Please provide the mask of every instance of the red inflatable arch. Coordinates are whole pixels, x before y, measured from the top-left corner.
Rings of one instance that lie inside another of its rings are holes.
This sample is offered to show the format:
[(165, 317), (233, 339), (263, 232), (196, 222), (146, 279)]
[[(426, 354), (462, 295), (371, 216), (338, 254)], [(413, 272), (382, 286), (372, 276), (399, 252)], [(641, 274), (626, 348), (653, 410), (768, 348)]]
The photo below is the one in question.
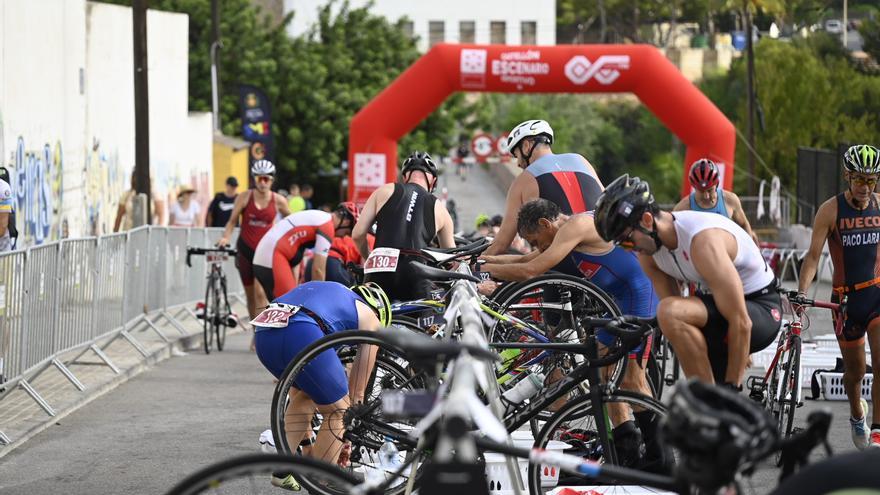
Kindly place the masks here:
[[(720, 164), (725, 188), (731, 190), (735, 147), (735, 129), (731, 122), (652, 45), (591, 45), (523, 46), (438, 44), (418, 60), (354, 116), (350, 125), (349, 148), (349, 198), (363, 203), (372, 191), (384, 183), (397, 180), (397, 141), (430, 114), (453, 92), (464, 91), (549, 93), (628, 92), (635, 94), (659, 119), (686, 144), (685, 167), (700, 157), (708, 157)], [(533, 118), (544, 118), (553, 123), (553, 115), (537, 115)], [(682, 191), (689, 191), (684, 179)]]

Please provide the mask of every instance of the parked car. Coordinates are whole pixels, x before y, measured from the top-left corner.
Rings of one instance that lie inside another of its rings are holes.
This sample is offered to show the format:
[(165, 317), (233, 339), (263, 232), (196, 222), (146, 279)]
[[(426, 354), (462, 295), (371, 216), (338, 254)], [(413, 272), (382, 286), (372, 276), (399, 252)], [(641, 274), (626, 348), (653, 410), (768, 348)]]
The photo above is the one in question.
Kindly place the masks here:
[(837, 19), (830, 19), (825, 21), (824, 26), (825, 31), (831, 34), (842, 34), (844, 27), (842, 21)]

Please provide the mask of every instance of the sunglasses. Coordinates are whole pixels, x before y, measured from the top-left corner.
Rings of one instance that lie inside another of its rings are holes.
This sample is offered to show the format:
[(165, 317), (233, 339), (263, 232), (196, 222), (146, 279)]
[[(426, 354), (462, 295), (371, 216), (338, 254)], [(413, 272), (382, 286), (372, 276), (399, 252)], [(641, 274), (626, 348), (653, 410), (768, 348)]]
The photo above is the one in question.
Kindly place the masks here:
[(259, 182), (271, 182), (273, 181), (273, 177), (271, 176), (256, 176), (255, 179)]
[(851, 183), (857, 186), (863, 186), (867, 185), (868, 187), (872, 188), (876, 186), (878, 182), (878, 178), (853, 177), (850, 178)]

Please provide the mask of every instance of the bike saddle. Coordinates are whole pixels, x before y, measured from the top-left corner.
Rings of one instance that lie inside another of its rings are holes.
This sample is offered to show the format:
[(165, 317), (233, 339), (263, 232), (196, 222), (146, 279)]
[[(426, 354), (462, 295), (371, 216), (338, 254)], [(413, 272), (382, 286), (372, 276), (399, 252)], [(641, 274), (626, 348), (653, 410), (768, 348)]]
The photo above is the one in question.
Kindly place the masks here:
[(444, 270), (437, 268), (430, 267), (416, 261), (410, 261), (409, 264), (412, 269), (414, 274), (424, 279), (430, 280), (443, 281), (455, 279), (459, 279), (471, 281), (475, 283), (481, 283), (482, 281), (478, 277), (468, 274)]
[(437, 248), (431, 247), (423, 248), (422, 251), (429, 251), (439, 253), (460, 255), (474, 251), (479, 251), (484, 246), (488, 246), (489, 242), (484, 238), (482, 238), (465, 245), (451, 248)]

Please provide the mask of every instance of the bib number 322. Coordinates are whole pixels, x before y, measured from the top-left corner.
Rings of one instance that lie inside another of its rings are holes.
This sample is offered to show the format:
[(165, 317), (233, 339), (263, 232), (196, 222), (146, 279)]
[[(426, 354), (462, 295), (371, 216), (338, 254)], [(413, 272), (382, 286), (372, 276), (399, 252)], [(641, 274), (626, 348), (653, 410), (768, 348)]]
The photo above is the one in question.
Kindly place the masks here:
[(393, 248), (377, 248), (372, 251), (364, 264), (364, 273), (367, 274), (383, 272), (395, 272), (399, 261), (400, 250)]

